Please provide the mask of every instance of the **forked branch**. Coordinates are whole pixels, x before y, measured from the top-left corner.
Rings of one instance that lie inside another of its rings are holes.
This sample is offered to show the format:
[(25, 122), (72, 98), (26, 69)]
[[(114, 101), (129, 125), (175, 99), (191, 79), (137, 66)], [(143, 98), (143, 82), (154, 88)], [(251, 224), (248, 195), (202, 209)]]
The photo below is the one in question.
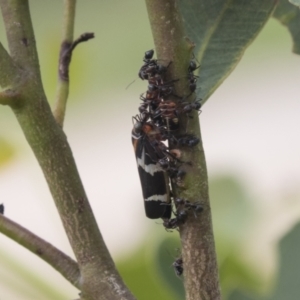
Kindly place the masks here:
[(104, 242), (88, 200), (83, 186), (69, 145), (65, 134), (54, 118), (45, 95), (41, 79), (34, 34), (30, 17), (28, 0), (0, 0), (0, 3), (7, 34), (10, 54), (14, 62), (22, 71), (17, 74), (19, 78), (12, 88), (22, 98), (22, 105), (11, 107), (40, 165), (46, 179), (77, 261), (81, 273), (80, 282), (81, 298), (87, 300), (93, 299), (116, 300), (134, 300), (133, 296), (125, 285), (116, 269), (113, 261)]

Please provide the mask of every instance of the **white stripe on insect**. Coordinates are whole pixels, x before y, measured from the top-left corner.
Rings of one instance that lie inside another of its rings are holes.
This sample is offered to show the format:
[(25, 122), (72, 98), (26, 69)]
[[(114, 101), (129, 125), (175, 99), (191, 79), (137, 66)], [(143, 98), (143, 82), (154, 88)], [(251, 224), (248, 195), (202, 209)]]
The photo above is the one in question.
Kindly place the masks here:
[(163, 194), (165, 195), (152, 195), (152, 196), (145, 199), (143, 200), (148, 201), (155, 201), (168, 202), (168, 198), (167, 194)]
[(160, 164), (156, 163), (157, 164), (151, 164), (145, 165), (145, 150), (143, 147), (142, 154), (141, 158), (137, 158), (137, 165), (143, 168), (145, 171), (153, 176), (155, 172), (162, 172), (162, 168), (161, 168)]
[(141, 136), (143, 135), (132, 132), (131, 136), (132, 138), (137, 140), (141, 138)]

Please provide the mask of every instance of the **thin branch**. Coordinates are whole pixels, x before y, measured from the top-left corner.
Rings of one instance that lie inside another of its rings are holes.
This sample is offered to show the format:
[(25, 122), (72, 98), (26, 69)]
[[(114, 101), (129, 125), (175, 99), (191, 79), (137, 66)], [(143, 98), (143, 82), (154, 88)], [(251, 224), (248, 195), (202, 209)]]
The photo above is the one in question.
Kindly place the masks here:
[[(212, 226), (208, 189), (208, 181), (206, 165), (203, 146), (201, 141), (201, 137), (199, 120), (196, 111), (191, 119), (187, 123), (185, 115), (180, 118), (180, 127), (179, 134), (191, 133), (195, 135), (200, 139), (200, 143), (192, 149), (181, 148), (183, 161), (188, 161), (192, 163), (191, 167), (186, 167), (186, 175), (184, 179), (184, 188), (173, 186), (175, 196), (193, 201), (200, 201), (204, 211), (196, 218), (191, 214), (187, 219), (186, 223), (180, 226), (180, 233), (182, 245), (182, 259), (183, 257), (186, 297), (187, 300), (205, 300), (212, 299), (216, 300), (220, 299), (220, 290), (218, 276), (218, 272)], [(177, 95), (188, 95), (190, 92), (188, 88), (187, 73), (193, 45), (185, 36), (181, 16), (175, 0), (146, 0), (147, 7), (158, 59), (173, 62), (168, 70), (170, 79), (182, 78), (175, 87)]]
[(94, 38), (94, 33), (84, 33), (72, 43), (64, 42), (63, 43), (61, 49), (59, 67), (59, 77), (61, 81), (65, 81), (68, 82), (69, 80), (69, 67), (71, 60), (73, 51), (78, 44), (89, 40), (93, 38)]
[(16, 79), (17, 71), (17, 70), (12, 59), (5, 49), (1, 43), (0, 44), (0, 67), (1, 65), (0, 72), (0, 86), (4, 88), (11, 86)]
[(38, 56), (36, 48), (36, 44), (29, 9), (28, 0), (0, 0), (0, 4), (6, 31), (10, 54), (15, 64), (21, 67), (25, 70), (29, 72), (32, 77), (34, 73), (34, 77), (33, 79), (40, 83), (41, 88), (42, 86), (41, 78), (38, 60)]
[(63, 32), (62, 37), (63, 35), (63, 41), (65, 41), (71, 43), (72, 43), (73, 40), (74, 30), (75, 19), (76, 5), (77, 0), (64, 0), (64, 10), (63, 15), (64, 13), (63, 20)]
[(38, 256), (49, 264), (71, 283), (80, 290), (79, 279), (80, 281), (80, 272), (77, 263), (69, 257), (59, 250), (50, 244), (23, 227), (4, 216), (0, 213), (0, 232), (7, 236), (27, 249)]
[(72, 56), (73, 51), (78, 44), (89, 40), (90, 39), (94, 38), (94, 33), (84, 33), (77, 39), (72, 43), (65, 41), (62, 43), (61, 47), (59, 63), (59, 77), (57, 89), (56, 104), (55, 102), (54, 116), (58, 124), (63, 127), (64, 118), (66, 109), (66, 105), (69, 92), (69, 68)]
[[(63, 28), (62, 36), (62, 40), (60, 52), (58, 71), (58, 80), (56, 92), (56, 100), (53, 112), (55, 118), (58, 124), (63, 128), (63, 125), (66, 108), (67, 99), (69, 94), (69, 80), (68, 82), (69, 74), (69, 66), (71, 59), (71, 54), (72, 53), (68, 54), (69, 60), (66, 66), (64, 66), (66, 58), (66, 50), (68, 50), (72, 44), (73, 40), (75, 19), (76, 4), (76, 0), (64, 0), (64, 6), (63, 21), (62, 30)], [(62, 76), (62, 70), (66, 70), (67, 74), (66, 76)], [(64, 80), (65, 77), (68, 80)]]
[(69, 68), (71, 61), (73, 51), (76, 46), (80, 43), (95, 37), (93, 33), (86, 33), (81, 35), (78, 39), (73, 42), (74, 28), (75, 20), (76, 0), (64, 0), (64, 6), (63, 27), (62, 40), (59, 59), (58, 74), (58, 80), (56, 94), (56, 99), (54, 108), (53, 113), (54, 117), (59, 125), (63, 127), (64, 120), (66, 109), (67, 101), (69, 93)]

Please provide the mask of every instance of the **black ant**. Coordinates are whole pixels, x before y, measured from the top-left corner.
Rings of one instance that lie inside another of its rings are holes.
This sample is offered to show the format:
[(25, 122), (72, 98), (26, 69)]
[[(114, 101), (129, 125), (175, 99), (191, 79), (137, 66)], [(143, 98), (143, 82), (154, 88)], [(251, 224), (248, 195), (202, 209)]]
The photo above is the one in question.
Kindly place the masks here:
[(149, 80), (149, 79), (157, 74), (159, 75), (165, 73), (167, 70), (171, 62), (169, 63), (167, 67), (164, 66), (160, 64), (158, 64), (156, 59), (152, 59), (154, 54), (154, 50), (148, 50), (150, 51), (146, 51), (145, 54), (143, 61), (144, 61), (144, 65), (141, 67), (138, 73), (139, 78), (143, 80)]
[(197, 145), (200, 141), (199, 138), (195, 137), (196, 136), (189, 134), (187, 134), (175, 139), (174, 135), (169, 138), (174, 145), (181, 146), (193, 147)]
[(168, 231), (168, 229), (175, 229), (179, 226), (185, 223), (185, 222), (187, 218), (187, 214), (185, 210), (181, 210), (183, 211), (180, 211), (175, 214), (175, 218), (164, 220), (163, 224), (166, 230)]
[(189, 201), (182, 198), (177, 198), (173, 200), (177, 209), (186, 209), (187, 211), (192, 210), (194, 211), (196, 217), (196, 213), (202, 212), (203, 211), (203, 207), (200, 202), (195, 202), (193, 203)]
[(184, 113), (189, 113), (193, 110), (198, 110), (196, 111), (201, 112), (200, 107), (201, 109), (201, 102), (199, 102), (203, 99), (199, 99), (197, 100), (196, 98), (196, 100), (190, 103), (186, 102), (183, 102), (182, 105), (183, 105), (182, 110)]
[(196, 83), (199, 76), (194, 75), (193, 72), (199, 68), (200, 66), (201, 65), (197, 66), (194, 60), (191, 60), (189, 64), (188, 71), (189, 88), (191, 93), (189, 96), (194, 93), (197, 87)]
[(172, 265), (174, 268), (175, 273), (178, 277), (182, 275), (184, 270), (183, 265), (183, 260), (181, 255), (180, 257), (176, 259)]

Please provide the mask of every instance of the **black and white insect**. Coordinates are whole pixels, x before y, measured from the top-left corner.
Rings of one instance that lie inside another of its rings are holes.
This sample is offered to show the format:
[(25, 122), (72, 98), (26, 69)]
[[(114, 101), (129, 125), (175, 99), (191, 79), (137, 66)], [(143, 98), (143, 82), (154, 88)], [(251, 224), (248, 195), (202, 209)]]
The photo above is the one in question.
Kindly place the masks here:
[(4, 205), (2, 204), (0, 204), (0, 214), (4, 214)]
[(132, 132), (132, 143), (134, 148), (141, 185), (143, 194), (146, 216), (151, 219), (155, 219), (159, 218), (168, 219), (171, 217), (172, 210), (171, 205), (165, 205), (170, 203), (170, 192), (168, 176), (159, 163), (159, 160), (164, 158), (166, 154), (166, 147), (162, 142), (160, 132), (158, 128), (151, 121), (147, 121), (147, 115), (141, 115), (134, 118), (136, 122), (135, 123)]

